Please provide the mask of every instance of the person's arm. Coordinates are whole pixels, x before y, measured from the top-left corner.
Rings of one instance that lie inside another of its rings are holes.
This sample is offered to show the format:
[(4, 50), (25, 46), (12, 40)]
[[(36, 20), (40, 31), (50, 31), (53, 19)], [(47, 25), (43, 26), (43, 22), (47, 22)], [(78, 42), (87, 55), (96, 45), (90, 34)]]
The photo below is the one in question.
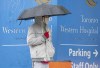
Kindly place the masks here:
[(44, 37), (42, 35), (38, 37), (36, 37), (33, 29), (32, 28), (31, 26), (28, 31), (27, 41), (28, 45), (35, 46), (43, 44), (45, 41)]

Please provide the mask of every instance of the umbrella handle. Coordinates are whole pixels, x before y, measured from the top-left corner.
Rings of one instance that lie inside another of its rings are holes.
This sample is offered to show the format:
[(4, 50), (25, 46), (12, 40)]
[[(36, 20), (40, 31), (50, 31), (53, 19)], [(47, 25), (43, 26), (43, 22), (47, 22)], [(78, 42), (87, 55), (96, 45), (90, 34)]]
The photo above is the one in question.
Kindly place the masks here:
[[(43, 23), (42, 21), (42, 27), (45, 29), (42, 31), (47, 31), (46, 28), (47, 27), (43, 25), (46, 24), (45, 16), (42, 17), (43, 21), (42, 19)], [(46, 39), (45, 40), (45, 44), (46, 48), (45, 46), (45, 52), (47, 52), (47, 50)], [(46, 58), (48, 58), (47, 54), (46, 53)]]

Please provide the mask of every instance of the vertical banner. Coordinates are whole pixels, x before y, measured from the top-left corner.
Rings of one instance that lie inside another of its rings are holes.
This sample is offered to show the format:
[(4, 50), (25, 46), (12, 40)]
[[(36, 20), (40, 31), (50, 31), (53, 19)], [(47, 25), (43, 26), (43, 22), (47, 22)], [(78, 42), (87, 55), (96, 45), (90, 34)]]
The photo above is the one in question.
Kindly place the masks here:
[(57, 48), (58, 46), (57, 53), (57, 60), (66, 61), (70, 61), (68, 60), (72, 61), (72, 68), (100, 68), (100, 53), (99, 55), (100, 51), (100, 36), (99, 34), (100, 30), (99, 25), (100, 27), (100, 11), (99, 13), (100, 5), (100, 1), (98, 0), (81, 0), (83, 1), (77, 0), (59, 0), (58, 3), (60, 5), (62, 5), (68, 9), (71, 13), (71, 14), (59, 17), (58, 16), (57, 23), (57, 38), (58, 43), (56, 44), (58, 44)]

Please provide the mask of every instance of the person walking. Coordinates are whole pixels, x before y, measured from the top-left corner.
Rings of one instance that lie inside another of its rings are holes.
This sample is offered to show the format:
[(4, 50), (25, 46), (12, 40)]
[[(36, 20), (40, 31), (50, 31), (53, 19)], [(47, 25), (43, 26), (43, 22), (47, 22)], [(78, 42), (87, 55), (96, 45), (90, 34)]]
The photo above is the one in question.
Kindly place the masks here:
[(54, 57), (55, 50), (52, 43), (52, 38), (51, 31), (47, 26), (49, 19), (49, 17), (47, 16), (43, 17), (35, 17), (35, 23), (30, 26), (28, 30), (27, 40), (28, 46), (29, 44), (30, 51), (32, 62), (32, 64), (33, 68), (49, 68), (49, 64), (48, 63), (53, 60), (53, 55)]

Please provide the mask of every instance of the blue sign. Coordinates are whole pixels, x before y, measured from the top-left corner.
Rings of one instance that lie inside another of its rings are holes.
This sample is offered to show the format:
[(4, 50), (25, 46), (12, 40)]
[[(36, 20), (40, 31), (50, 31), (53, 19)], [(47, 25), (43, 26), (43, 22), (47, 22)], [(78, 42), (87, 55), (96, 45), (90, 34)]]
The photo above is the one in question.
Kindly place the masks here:
[[(100, 1), (96, 0), (82, 0), (84, 1), (76, 0), (77, 1), (69, 0), (61, 0), (55, 1), (57, 0), (52, 0), (51, 4), (59, 5), (63, 6), (71, 12), (71, 14), (66, 15), (62, 16), (52, 17), (50, 19), (49, 25), (48, 25), (52, 30), (52, 32), (53, 44), (56, 50), (54, 58), (54, 61), (72, 61), (72, 68), (99, 68), (100, 66), (100, 54), (99, 56), (100, 50), (100, 41), (99, 43), (100, 38), (99, 34), (100, 30), (99, 25), (100, 27), (99, 19), (100, 21), (100, 16), (99, 11), (100, 7)], [(17, 20), (18, 17), (23, 10), (34, 7), (37, 5), (35, 1), (36, 0), (2, 0), (4, 1), (0, 1), (0, 41), (0, 68), (31, 68), (32, 64), (31, 65), (31, 60), (28, 46), (26, 40), (28, 28), (34, 21), (35, 20), (22, 21), (22, 23), (23, 24), (19, 25), (20, 21)]]
[[(35, 0), (1, 0), (0, 3), (0, 68), (31, 68), (32, 66), (30, 54), (28, 45), (27, 44), (27, 40), (26, 42), (28, 28), (32, 23), (33, 25), (34, 20), (32, 20), (22, 21), (21, 25), (19, 25), (20, 23), (21, 22), (17, 20), (18, 16), (20, 15), (23, 10), (35, 7), (36, 5), (37, 7), (37, 2), (36, 4)], [(57, 30), (56, 23), (57, 25), (56, 21), (56, 17), (52, 17), (48, 20), (50, 21), (48, 26), (51, 28), (52, 28), (52, 32), (53, 36), (54, 37), (56, 36), (56, 28)], [(56, 5), (57, 2), (56, 1), (56, 0), (49, 3), (54, 4)], [(56, 42), (55, 37), (54, 39), (53, 37), (53, 41), (55, 47), (55, 40)]]
[(100, 16), (99, 12), (100, 6), (99, 8), (100, 4), (99, 5), (100, 1), (96, 0), (92, 1), (93, 0), (82, 0), (84, 1), (76, 0), (77, 1), (69, 0), (59, 0), (58, 3), (58, 5), (62, 5), (68, 9), (71, 13), (71, 14), (63, 16), (58, 17), (57, 20), (57, 46), (58, 44), (57, 49), (58, 47), (57, 52), (57, 60), (64, 61), (72, 61), (72, 68), (99, 68), (100, 66), (100, 54), (99, 56), (100, 50), (100, 41), (99, 43), (100, 37), (99, 33), (100, 31), (100, 27), (99, 29), (100, 24), (99, 19), (100, 21)]

